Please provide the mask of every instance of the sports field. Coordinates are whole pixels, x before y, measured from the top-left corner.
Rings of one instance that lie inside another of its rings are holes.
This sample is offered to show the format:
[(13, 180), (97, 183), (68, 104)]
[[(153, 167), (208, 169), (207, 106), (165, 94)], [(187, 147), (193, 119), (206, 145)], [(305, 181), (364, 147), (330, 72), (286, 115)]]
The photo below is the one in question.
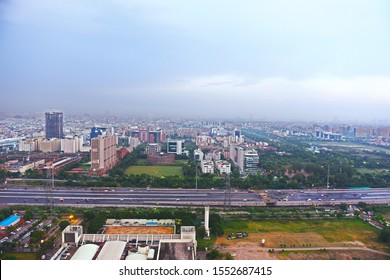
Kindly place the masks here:
[(138, 175), (145, 174), (156, 177), (177, 176), (182, 176), (183, 174), (182, 167), (180, 166), (131, 166), (126, 169), (126, 174)]

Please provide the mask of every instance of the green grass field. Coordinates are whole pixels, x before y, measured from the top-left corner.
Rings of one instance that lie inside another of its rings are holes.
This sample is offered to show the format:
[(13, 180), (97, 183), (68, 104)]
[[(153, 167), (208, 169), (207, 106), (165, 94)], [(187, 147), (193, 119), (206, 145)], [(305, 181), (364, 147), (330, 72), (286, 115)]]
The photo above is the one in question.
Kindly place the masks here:
[(175, 165), (179, 166), (183, 166), (187, 164), (188, 162), (188, 160), (175, 160)]
[(384, 169), (375, 169), (361, 168), (357, 168), (357, 171), (362, 174), (372, 174), (383, 173), (390, 172), (390, 170)]
[(274, 220), (252, 221), (224, 220), (225, 234), (236, 232), (247, 232), (251, 235), (252, 234), (268, 236), (278, 240), (275, 244), (282, 243), (299, 245), (299, 240), (305, 236), (310, 237), (307, 242), (314, 244), (316, 243), (326, 245), (336, 244), (340, 245), (346, 242), (363, 242), (367, 247), (376, 248), (389, 251), (389, 248), (378, 242), (377, 238), (379, 230), (373, 227), (364, 221), (356, 219), (333, 219), (331, 220)]
[(165, 176), (163, 177), (170, 176), (182, 176), (183, 174), (182, 167), (180, 166), (131, 166), (127, 168), (125, 173), (128, 174), (137, 175), (146, 174), (151, 176), (160, 177)]
[(20, 260), (36, 260), (36, 254), (34, 253), (6, 253), (3, 257), (4, 261), (5, 259)]

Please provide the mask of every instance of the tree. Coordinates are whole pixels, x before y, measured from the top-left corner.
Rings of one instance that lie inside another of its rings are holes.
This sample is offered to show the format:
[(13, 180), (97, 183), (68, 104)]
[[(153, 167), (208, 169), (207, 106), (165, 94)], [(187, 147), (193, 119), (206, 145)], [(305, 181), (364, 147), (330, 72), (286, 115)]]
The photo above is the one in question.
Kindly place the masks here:
[(390, 227), (388, 226), (386, 226), (379, 234), (379, 239), (381, 242), (390, 244)]
[(40, 230), (36, 230), (32, 232), (30, 236), (30, 243), (36, 244), (40, 244), (41, 240), (43, 240), (45, 236), (45, 231)]
[(25, 221), (33, 219), (34, 215), (34, 213), (30, 210), (26, 210), (25, 215), (24, 213), (23, 218)]
[(59, 225), (60, 231), (63, 231), (69, 224), (70, 226), (70, 222), (67, 220), (63, 220), (61, 221), (60, 221)]
[(209, 260), (216, 260), (220, 259), (221, 254), (220, 254), (218, 250), (214, 249), (211, 252), (206, 255), (206, 258)]

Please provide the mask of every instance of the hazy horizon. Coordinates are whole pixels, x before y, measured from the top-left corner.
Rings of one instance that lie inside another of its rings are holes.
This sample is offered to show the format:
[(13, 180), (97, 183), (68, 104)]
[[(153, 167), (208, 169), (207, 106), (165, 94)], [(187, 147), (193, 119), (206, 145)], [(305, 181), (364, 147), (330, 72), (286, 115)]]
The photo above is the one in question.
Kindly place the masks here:
[(284, 0), (270, 1), (177, 1), (127, 0), (99, 1), (86, 0), (50, 1), (7, 0), (0, 2), (0, 111), (6, 113), (41, 112), (57, 108), (69, 114), (110, 114), (256, 120), (264, 119), (269, 120), (345, 121), (362, 122), (389, 121), (390, 89), (390, 16), (390, 3), (384, 0), (364, 1), (290, 1)]

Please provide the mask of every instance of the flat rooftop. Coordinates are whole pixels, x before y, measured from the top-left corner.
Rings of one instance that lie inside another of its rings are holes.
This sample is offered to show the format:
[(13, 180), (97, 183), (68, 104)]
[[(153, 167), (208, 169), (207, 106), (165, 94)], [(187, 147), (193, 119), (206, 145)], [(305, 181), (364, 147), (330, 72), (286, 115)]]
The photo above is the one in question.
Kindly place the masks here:
[(134, 227), (130, 226), (108, 226), (106, 232), (105, 230), (105, 234), (174, 234), (174, 228), (172, 227), (166, 227), (152, 226), (154, 227), (146, 226), (138, 226)]
[(20, 217), (16, 215), (12, 215), (0, 222), (0, 226), (4, 227), (8, 227), (9, 226), (13, 223), (19, 219), (20, 219)]

